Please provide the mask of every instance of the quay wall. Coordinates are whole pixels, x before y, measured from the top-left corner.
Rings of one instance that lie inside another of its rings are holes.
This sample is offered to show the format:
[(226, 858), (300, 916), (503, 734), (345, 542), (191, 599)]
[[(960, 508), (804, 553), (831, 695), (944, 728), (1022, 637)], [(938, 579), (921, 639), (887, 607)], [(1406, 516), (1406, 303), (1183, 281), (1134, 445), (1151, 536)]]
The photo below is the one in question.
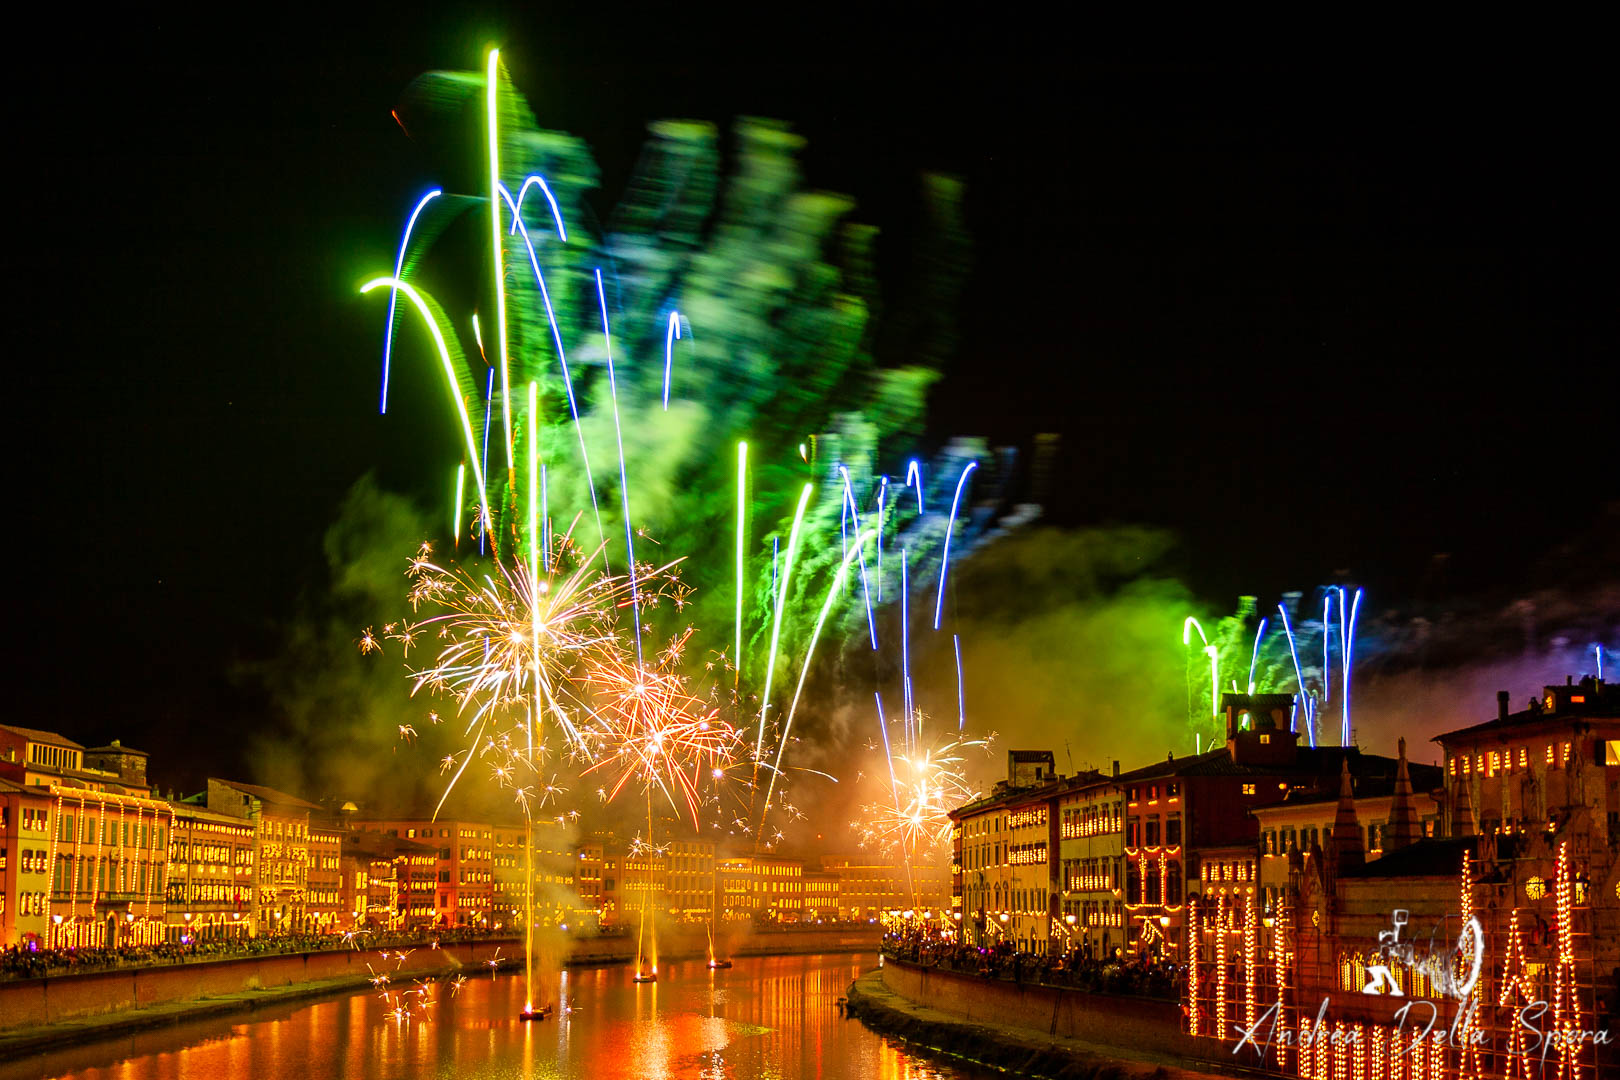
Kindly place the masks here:
[(984, 978), (885, 958), (881, 973), (883, 985), (898, 996), (970, 1023), (1023, 1029), (1035, 1034), (1070, 1038), (1101, 1046), (1127, 1047), (1181, 1059), (1210, 1059), (1231, 1062), (1231, 1053), (1210, 1039), (1196, 1039), (1181, 1031), (1181, 1013), (1177, 1003), (1155, 999), (1091, 993), (1071, 988)]

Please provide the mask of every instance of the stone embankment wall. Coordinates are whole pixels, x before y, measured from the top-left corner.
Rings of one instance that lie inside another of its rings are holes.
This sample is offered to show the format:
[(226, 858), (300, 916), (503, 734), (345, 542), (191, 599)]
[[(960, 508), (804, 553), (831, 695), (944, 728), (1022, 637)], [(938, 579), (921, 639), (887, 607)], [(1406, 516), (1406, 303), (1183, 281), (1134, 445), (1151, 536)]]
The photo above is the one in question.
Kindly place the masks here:
[(905, 999), (975, 1024), (1024, 1029), (1035, 1034), (1074, 1039), (1097, 1045), (1132, 1048), (1178, 1059), (1212, 1059), (1229, 1064), (1232, 1056), (1212, 1040), (1192, 1038), (1181, 1031), (1180, 1008), (1176, 1003), (1152, 999), (1089, 993), (1074, 989), (983, 978), (887, 959), (881, 972), (884, 986)]

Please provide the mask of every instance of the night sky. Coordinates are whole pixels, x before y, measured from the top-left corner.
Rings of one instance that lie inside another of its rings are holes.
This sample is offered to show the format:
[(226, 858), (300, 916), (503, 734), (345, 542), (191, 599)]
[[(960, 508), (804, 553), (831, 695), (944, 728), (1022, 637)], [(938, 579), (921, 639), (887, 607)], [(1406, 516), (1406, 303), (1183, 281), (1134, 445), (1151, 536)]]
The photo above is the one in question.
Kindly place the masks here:
[(190, 744), (202, 763), (239, 768), (222, 730), (274, 722), (263, 699), (231, 677), (232, 666), (273, 654), (283, 627), (324, 583), (321, 540), (345, 491), (368, 470), (387, 488), (433, 498), (443, 463), (420, 445), (409, 400), (386, 419), (375, 415), (381, 309), (354, 296), (355, 283), (391, 264), (401, 217), (434, 176), (388, 113), (405, 84), (425, 69), (473, 69), (492, 40), (543, 124), (585, 137), (605, 170), (597, 208), (612, 206), (652, 119), (781, 116), (810, 140), (802, 161), (811, 185), (855, 194), (858, 218), (883, 227), (883, 287), (904, 267), (921, 169), (952, 171), (967, 180), (975, 254), (956, 360), (930, 402), (930, 440), (970, 434), (1027, 447), (1033, 432), (1060, 432), (1064, 446), (1048, 516), (1061, 524), (1153, 523), (1184, 537), (1178, 572), (1211, 605), (1349, 577), (1389, 604), (1432, 601), (1434, 555), (1451, 554), (1445, 589), (1456, 595), (1508, 591), (1564, 537), (1614, 525), (1616, 479), (1613, 309), (1611, 127), (1595, 68), (1577, 56), (1171, 55), (1077, 53), (1068, 34), (985, 26), (871, 39), (866, 25), (705, 26), (619, 17), (594, 4), (559, 19), (256, 27), (240, 33), (178, 23), (106, 28), (92, 41), (59, 40), (20, 65), (9, 173), (13, 349), (14, 563), (11, 721), (173, 754)]

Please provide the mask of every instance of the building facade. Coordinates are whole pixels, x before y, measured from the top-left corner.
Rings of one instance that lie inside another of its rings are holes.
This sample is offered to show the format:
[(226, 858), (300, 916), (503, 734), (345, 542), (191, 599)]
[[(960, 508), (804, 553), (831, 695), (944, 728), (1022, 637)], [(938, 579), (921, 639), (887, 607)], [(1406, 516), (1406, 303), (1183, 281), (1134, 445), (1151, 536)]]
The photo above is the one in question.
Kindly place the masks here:
[(170, 866), (166, 891), (165, 939), (183, 943), (248, 937), (252, 929), (256, 882), (256, 831), (253, 823), (192, 804), (180, 802), (170, 804), (173, 814), (173, 829), (169, 852)]
[(0, 724), (0, 798), (7, 802), (2, 879), (6, 881), (4, 936), (12, 944), (38, 943), (48, 947), (148, 944), (163, 940), (169, 840), (173, 823), (169, 804), (153, 798), (145, 776), (146, 754), (117, 744), (89, 749), (56, 733)]
[(255, 829), (256, 887), (250, 914), (253, 934), (298, 933), (312, 929), (308, 879), (313, 859), (311, 823), (321, 824), (322, 807), (277, 789), (210, 777), (205, 792), (184, 801), (252, 823)]

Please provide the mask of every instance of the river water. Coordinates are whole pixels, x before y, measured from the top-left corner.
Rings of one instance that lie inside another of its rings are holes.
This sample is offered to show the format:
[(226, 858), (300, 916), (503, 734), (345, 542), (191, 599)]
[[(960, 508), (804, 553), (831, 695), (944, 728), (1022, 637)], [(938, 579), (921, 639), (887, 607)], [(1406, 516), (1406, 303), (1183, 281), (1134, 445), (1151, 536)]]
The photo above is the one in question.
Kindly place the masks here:
[(101, 1080), (257, 1080), (261, 1078), (432, 1078), (436, 1080), (517, 1080), (521, 1078), (671, 1078), (791, 1080), (814, 1077), (895, 1080), (983, 1080), (995, 1074), (951, 1060), (928, 1059), (842, 1015), (835, 1005), (854, 977), (876, 965), (875, 954), (739, 958), (732, 969), (712, 972), (700, 961), (662, 966), (657, 984), (634, 985), (625, 966), (566, 970), (547, 979), (554, 1000), (571, 1002), (571, 1010), (543, 1021), (522, 1023), (517, 1016), (524, 1002), (521, 976), (472, 972), (459, 988), (440, 981), (426, 1022), (390, 1019), (390, 1005), (373, 992), (313, 999), (225, 1017), (192, 1021), (0, 1063), (0, 1080), (57, 1076)]

